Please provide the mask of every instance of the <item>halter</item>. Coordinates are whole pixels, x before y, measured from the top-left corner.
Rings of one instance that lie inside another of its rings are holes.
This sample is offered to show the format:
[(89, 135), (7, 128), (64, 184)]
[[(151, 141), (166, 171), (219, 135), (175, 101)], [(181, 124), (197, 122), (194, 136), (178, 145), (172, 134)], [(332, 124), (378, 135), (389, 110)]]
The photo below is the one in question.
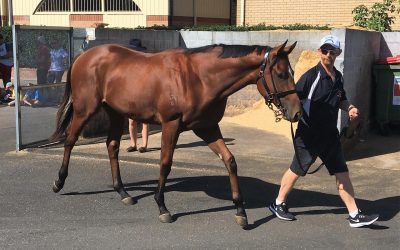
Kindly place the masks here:
[[(290, 94), (296, 93), (295, 89), (287, 91), (279, 92), (277, 90), (272, 73), (272, 66), (275, 64), (271, 64), (269, 58), (270, 51), (268, 51), (265, 55), (262, 63), (260, 67), (260, 71), (258, 77), (257, 75), (256, 83), (261, 79), (263, 86), (264, 87), (266, 92), (266, 96), (264, 97), (266, 105), (274, 112), (275, 116), (275, 121), (278, 122), (282, 119), (286, 111), (281, 102), (280, 99)], [(274, 92), (273, 91), (272, 93), (267, 84), (264, 73), (267, 63), (270, 63), (269, 71), (271, 76), (272, 84)], [(293, 75), (293, 70), (289, 63), (289, 69), (291, 74)], [(275, 100), (275, 106), (279, 109), (274, 109), (273, 104)]]

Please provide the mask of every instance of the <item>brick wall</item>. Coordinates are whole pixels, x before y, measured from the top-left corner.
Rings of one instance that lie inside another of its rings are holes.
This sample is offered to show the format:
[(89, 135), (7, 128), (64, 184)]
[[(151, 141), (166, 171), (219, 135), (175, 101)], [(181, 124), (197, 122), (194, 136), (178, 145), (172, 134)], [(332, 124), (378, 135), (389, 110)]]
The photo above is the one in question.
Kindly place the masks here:
[[(364, 4), (369, 7), (376, 2), (382, 2), (379, 0), (338, 0), (334, 1), (330, 0), (237, 0), (237, 9), (236, 24), (240, 25), (240, 10), (241, 2), (245, 1), (245, 23), (252, 25), (264, 22), (267, 24), (278, 25), (299, 23), (303, 24), (322, 25), (329, 25), (338, 27), (343, 26), (350, 26), (353, 22), (353, 16), (352, 11), (357, 5)], [(400, 30), (400, 17), (399, 15), (392, 26), (392, 29), (396, 30)]]
[(146, 19), (146, 23), (147, 27), (150, 27), (156, 25), (163, 25), (168, 26), (168, 15), (147, 15)]
[(14, 15), (14, 23), (20, 25), (29, 25), (30, 23), (30, 17), (26, 15)]
[(70, 26), (73, 27), (93, 27), (98, 25), (99, 24), (103, 23), (103, 15), (97, 15), (93, 14), (91, 15), (83, 14), (81, 15), (77, 14), (73, 14), (69, 16), (70, 22)]

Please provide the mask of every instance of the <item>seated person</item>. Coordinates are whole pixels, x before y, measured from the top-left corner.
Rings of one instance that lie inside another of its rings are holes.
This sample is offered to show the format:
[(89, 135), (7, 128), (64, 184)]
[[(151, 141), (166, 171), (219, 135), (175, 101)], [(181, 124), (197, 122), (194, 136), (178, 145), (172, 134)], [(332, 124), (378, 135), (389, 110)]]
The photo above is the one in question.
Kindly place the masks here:
[(8, 82), (6, 85), (4, 99), (2, 100), (4, 103), (8, 103), (9, 106), (13, 106), (15, 104), (15, 100), (14, 85), (13, 86), (12, 82)]
[[(41, 104), (40, 100), (42, 99), (41, 96), (40, 91), (37, 89), (28, 89), (23, 98), (23, 104), (25, 104), (29, 106), (37, 106)], [(33, 84), (29, 83), (28, 86), (33, 86)]]

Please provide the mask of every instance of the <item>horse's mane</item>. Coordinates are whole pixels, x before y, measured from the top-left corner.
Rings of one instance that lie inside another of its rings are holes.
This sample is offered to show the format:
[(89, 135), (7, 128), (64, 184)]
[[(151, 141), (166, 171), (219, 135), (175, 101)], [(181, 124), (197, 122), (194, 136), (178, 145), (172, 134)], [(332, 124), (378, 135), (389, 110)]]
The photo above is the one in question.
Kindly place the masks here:
[(218, 57), (221, 58), (233, 58), (242, 57), (247, 55), (255, 51), (259, 55), (261, 54), (264, 49), (268, 51), (272, 48), (268, 46), (252, 45), (253, 46), (244, 45), (234, 45), (216, 44), (212, 44), (214, 45), (209, 45), (201, 47), (187, 49), (187, 52), (191, 54), (200, 53), (205, 53), (214, 48), (218, 47), (222, 47), (222, 51)]

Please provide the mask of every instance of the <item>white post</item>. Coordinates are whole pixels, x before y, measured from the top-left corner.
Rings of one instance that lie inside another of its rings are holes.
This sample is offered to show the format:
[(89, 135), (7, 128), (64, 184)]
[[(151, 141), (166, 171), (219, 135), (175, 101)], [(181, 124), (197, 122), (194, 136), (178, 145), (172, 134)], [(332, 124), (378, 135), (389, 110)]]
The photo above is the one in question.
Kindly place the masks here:
[(13, 19), (13, 5), (12, 0), (8, 0), (8, 25), (11, 26), (14, 24)]

